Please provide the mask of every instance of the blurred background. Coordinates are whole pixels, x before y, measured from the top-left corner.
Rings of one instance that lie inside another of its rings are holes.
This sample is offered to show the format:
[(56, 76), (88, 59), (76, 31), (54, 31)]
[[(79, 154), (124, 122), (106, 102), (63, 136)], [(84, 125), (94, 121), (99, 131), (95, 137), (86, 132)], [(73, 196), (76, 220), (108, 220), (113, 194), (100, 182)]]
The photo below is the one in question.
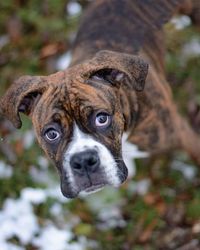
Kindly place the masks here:
[[(69, 200), (63, 197), (60, 192), (58, 175), (56, 170), (46, 158), (36, 143), (31, 124), (27, 117), (23, 116), (23, 128), (18, 131), (7, 121), (0, 117), (0, 250), (88, 250), (92, 249), (125, 250), (177, 249), (181, 250), (200, 249), (200, 170), (183, 152), (172, 152), (167, 155), (154, 158), (135, 161), (136, 175), (127, 182), (119, 189), (106, 188), (102, 191), (84, 198)], [(70, 47), (74, 39), (82, 11), (88, 5), (89, 1), (51, 0), (8, 0), (0, 2), (0, 95), (2, 95), (12, 82), (21, 75), (47, 75), (67, 67), (70, 60)], [(167, 52), (166, 57), (166, 71), (179, 109), (188, 119), (195, 130), (200, 132), (200, 33), (191, 25), (191, 21), (186, 15), (173, 18), (165, 27)]]

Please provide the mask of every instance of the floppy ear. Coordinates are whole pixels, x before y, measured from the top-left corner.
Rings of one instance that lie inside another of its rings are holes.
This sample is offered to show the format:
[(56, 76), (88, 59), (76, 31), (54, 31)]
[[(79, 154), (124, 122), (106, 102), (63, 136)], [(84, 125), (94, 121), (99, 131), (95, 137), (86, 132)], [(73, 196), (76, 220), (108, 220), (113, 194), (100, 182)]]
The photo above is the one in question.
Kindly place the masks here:
[(44, 77), (36, 76), (24, 76), (22, 77), (21, 77), (11, 85), (11, 86), (0, 100), (0, 114), (1, 114), (8, 118), (13, 124), (16, 128), (20, 128), (22, 124), (20, 119), (19, 112), (20, 112), (24, 113), (28, 115), (33, 111), (34, 107), (39, 99), (41, 95), (44, 91), (45, 90)]
[(127, 88), (136, 90), (137, 91), (142, 91), (144, 88), (146, 78), (148, 71), (148, 64), (141, 59), (140, 57), (131, 55), (132, 54), (121, 53), (110, 51), (104, 50), (99, 52), (88, 62), (91, 66), (90, 67), (90, 72), (89, 80), (95, 80), (102, 79), (107, 82), (111, 83), (113, 85), (118, 87), (123, 83)]

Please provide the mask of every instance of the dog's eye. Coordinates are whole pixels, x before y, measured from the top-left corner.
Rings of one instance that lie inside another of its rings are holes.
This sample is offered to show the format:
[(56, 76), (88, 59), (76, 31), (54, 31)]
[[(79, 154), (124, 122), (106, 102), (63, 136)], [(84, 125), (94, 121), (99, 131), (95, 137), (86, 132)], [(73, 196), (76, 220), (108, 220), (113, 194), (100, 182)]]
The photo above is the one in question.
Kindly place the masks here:
[(96, 115), (95, 124), (96, 127), (101, 128), (105, 128), (109, 126), (111, 122), (111, 116), (105, 113), (100, 113)]
[(60, 133), (56, 130), (53, 128), (49, 128), (45, 133), (45, 139), (50, 142), (54, 142), (55, 141), (59, 138), (60, 138)]

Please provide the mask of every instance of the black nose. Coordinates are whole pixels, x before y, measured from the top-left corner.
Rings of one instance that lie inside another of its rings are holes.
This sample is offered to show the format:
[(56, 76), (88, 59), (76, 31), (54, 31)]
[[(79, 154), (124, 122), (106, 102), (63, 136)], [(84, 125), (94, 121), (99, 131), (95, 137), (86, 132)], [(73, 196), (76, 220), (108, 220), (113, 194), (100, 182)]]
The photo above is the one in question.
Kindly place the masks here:
[(72, 168), (75, 173), (83, 175), (86, 171), (89, 175), (89, 173), (92, 173), (96, 172), (100, 165), (100, 160), (97, 151), (93, 150), (88, 150), (78, 153), (76, 153), (72, 156), (70, 160), (70, 164)]

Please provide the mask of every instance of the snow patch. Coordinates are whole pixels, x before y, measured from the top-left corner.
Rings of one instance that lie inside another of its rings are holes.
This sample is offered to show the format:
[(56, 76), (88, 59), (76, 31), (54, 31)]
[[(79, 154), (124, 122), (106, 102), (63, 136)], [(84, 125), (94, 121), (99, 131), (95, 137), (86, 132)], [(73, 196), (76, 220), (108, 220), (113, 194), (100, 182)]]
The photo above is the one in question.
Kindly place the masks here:
[(0, 249), (3, 250), (25, 250), (25, 248), (17, 246), (13, 244), (8, 242), (9, 243), (1, 242), (0, 240)]
[(194, 39), (191, 39), (191, 41), (187, 43), (183, 46), (181, 56), (184, 62), (193, 57), (199, 56), (200, 54), (200, 39), (196, 38), (192, 38)]
[(26, 244), (30, 242), (34, 236), (38, 231), (38, 226), (37, 219), (33, 212), (33, 209), (30, 203), (21, 199), (16, 200), (12, 199), (7, 199), (4, 204), (2, 211), (0, 213), (0, 242), (3, 242), (15, 236), (19, 238), (19, 239), (22, 244)]
[(26, 188), (21, 191), (21, 197), (23, 200), (33, 204), (36, 204), (37, 205), (45, 202), (47, 198), (47, 197), (46, 193), (44, 189), (38, 189), (40, 188), (34, 189), (36, 188), (32, 188), (28, 187), (30, 188)]
[(71, 52), (67, 52), (65, 53), (61, 56), (58, 58), (56, 65), (56, 69), (59, 70), (64, 70), (69, 67), (71, 60)]
[(7, 35), (4, 35), (0, 36), (0, 50), (10, 42), (9, 36)]
[(197, 173), (197, 169), (192, 165), (187, 164), (179, 161), (173, 161), (171, 167), (173, 169), (179, 171), (183, 174), (184, 178), (190, 181), (194, 180), (195, 177)]
[(189, 17), (185, 15), (180, 15), (182, 16), (175, 17), (171, 19), (171, 23), (174, 25), (177, 30), (181, 30), (191, 25), (191, 21), (190, 17)]
[(35, 136), (33, 130), (29, 130), (25, 132), (23, 136), (23, 145), (25, 149), (29, 149), (33, 144), (35, 139)]
[(35, 166), (31, 166), (29, 173), (30, 173), (31, 177), (34, 181), (34, 182), (44, 184), (49, 186), (53, 184), (54, 181), (52, 179), (52, 175), (51, 177), (50, 172), (44, 169), (39, 169), (39, 168)]
[(38, 247), (41, 249), (39, 250), (63, 250), (68, 249), (67, 246), (67, 242), (72, 239), (72, 234), (70, 231), (62, 230), (57, 228), (53, 225), (47, 225), (42, 231), (40, 236), (36, 237), (33, 241), (33, 244)]
[(62, 212), (63, 210), (62, 209), (62, 205), (59, 203), (55, 203), (50, 209), (51, 214), (55, 216), (59, 216)]
[(150, 155), (146, 152), (140, 151), (137, 146), (138, 145), (133, 144), (128, 141), (128, 133), (124, 133), (122, 137), (122, 153), (124, 161), (128, 169), (128, 174), (129, 178), (130, 178), (135, 175), (136, 168), (135, 164), (134, 159), (141, 158), (145, 158), (149, 156)]
[(132, 193), (135, 193), (142, 196), (146, 194), (149, 190), (151, 183), (150, 179), (145, 179), (135, 182), (130, 182), (128, 185), (128, 191)]
[(10, 165), (8, 165), (2, 161), (0, 161), (0, 179), (7, 179), (11, 177), (13, 173), (13, 169), (12, 168)]
[(44, 157), (43, 156), (39, 156), (38, 159), (38, 163), (41, 168), (45, 170), (47, 169), (49, 165), (49, 161)]
[(99, 212), (98, 218), (102, 221), (98, 224), (98, 228), (102, 230), (113, 229), (111, 228), (121, 227), (121, 228), (126, 226), (126, 222), (125, 221), (122, 217), (121, 212), (119, 208), (120, 207), (113, 206), (111, 207), (106, 207)]
[(67, 12), (69, 16), (75, 16), (79, 14), (80, 14), (80, 13), (82, 9), (81, 5), (79, 3), (75, 2), (69, 2), (67, 5), (66, 10), (67, 8)]

